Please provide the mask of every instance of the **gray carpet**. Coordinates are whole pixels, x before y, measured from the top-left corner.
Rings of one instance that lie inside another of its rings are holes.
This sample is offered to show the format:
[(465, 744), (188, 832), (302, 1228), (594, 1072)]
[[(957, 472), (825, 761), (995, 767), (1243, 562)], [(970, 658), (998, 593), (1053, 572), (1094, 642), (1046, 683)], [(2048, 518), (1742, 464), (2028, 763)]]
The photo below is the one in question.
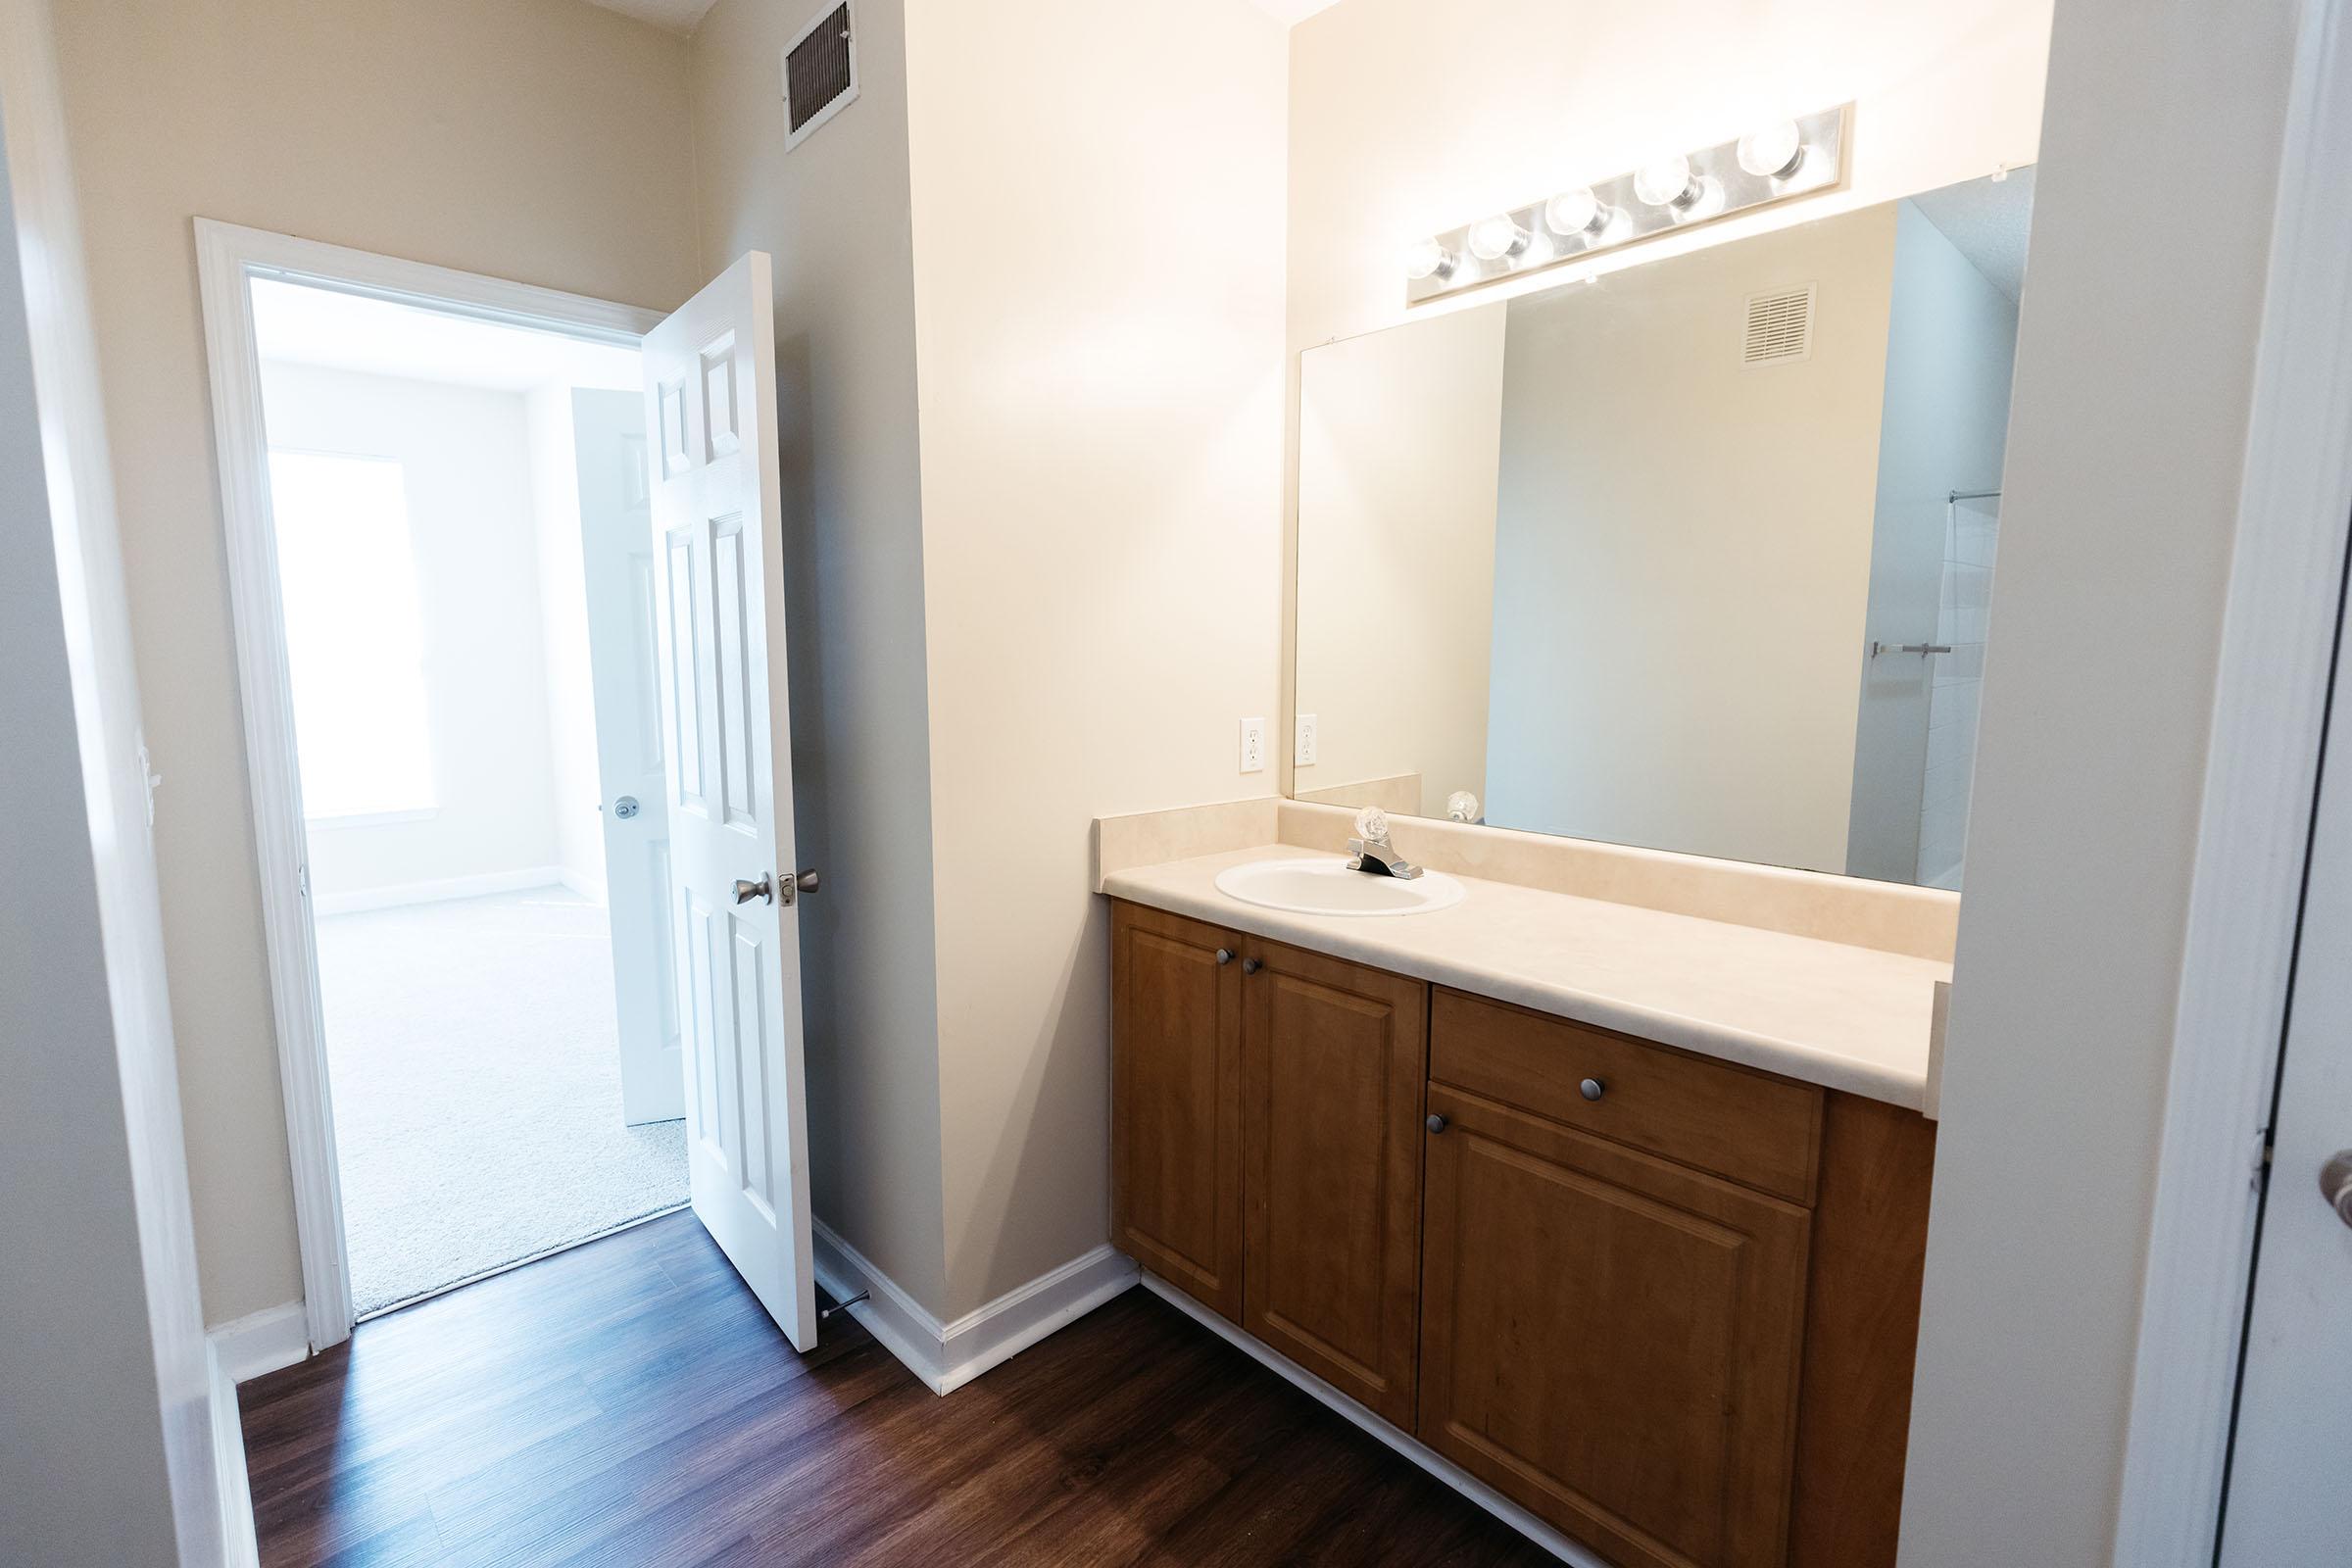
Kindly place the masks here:
[(318, 934), (335, 1127), (354, 1302), (363, 1315), (596, 1235), (688, 1200), (682, 1121), (628, 1128), (622, 1121), (610, 948), (604, 910), (560, 887), (318, 919)]

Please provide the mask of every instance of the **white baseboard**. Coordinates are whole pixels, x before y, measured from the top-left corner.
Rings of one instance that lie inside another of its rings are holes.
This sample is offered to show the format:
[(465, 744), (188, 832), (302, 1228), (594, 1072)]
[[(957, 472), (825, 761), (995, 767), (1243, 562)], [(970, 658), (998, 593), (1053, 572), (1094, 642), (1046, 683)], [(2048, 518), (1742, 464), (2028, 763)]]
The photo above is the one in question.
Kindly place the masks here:
[(208, 1330), (207, 1342), (232, 1386), (306, 1359), (310, 1350), (304, 1302), (295, 1301), (263, 1310)]
[(314, 894), (311, 902), (315, 915), (327, 916), (448, 901), (566, 884), (564, 867), (550, 865), (342, 892)]
[(561, 884), (581, 898), (600, 906), (606, 906), (608, 898), (608, 889), (604, 879), (591, 876), (575, 867), (563, 867), (559, 877)]
[(253, 1510), (239, 1406), (234, 1384), (221, 1360), (218, 1342), (207, 1339), (210, 1413), (214, 1446), (216, 1479), (222, 1534), (220, 1558), (224, 1568), (259, 1568), (258, 1538)]
[(1610, 1568), (1607, 1563), (1446, 1458), (1165, 1282), (1146, 1273), (1141, 1278), (1142, 1286), (1321, 1402), (1573, 1568)]
[(818, 1281), (837, 1301), (865, 1293), (868, 1298), (849, 1308), (853, 1316), (936, 1394), (950, 1393), (1134, 1286), (1140, 1274), (1136, 1264), (1105, 1244), (950, 1323), (942, 1323), (882, 1271), (821, 1222), (813, 1225), (814, 1263)]

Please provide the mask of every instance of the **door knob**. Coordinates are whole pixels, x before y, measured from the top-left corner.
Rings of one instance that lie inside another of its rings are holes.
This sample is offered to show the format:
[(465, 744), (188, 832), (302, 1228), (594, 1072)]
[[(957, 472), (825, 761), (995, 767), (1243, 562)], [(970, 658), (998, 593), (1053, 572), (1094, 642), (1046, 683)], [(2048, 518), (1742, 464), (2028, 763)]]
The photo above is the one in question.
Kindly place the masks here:
[(1222, 966), (1230, 963), (1234, 956), (1232, 950), (1225, 948), (1220, 948), (1215, 951), (1215, 960), (1218, 965)]
[(802, 868), (794, 877), (793, 882), (797, 891), (803, 893), (813, 893), (819, 890), (819, 874), (816, 868)]
[(736, 905), (748, 904), (756, 899), (773, 903), (774, 891), (769, 877), (765, 874), (757, 882), (738, 879), (733, 883)]
[(2335, 1153), (2325, 1165), (2320, 1175), (2321, 1192), (2347, 1226), (2352, 1226), (2352, 1149)]
[(641, 808), (637, 798), (625, 795), (618, 798), (614, 805), (614, 814), (618, 819), (625, 820), (632, 819), (639, 814)]
[(1262, 966), (1261, 960), (1255, 957), (1249, 957), (1244, 960), (1244, 974), (1255, 974)]
[(1448, 1125), (1448, 1119), (1441, 1113), (1431, 1112), (1425, 1119), (1425, 1125), (1428, 1131), (1433, 1134), (1442, 1134)]

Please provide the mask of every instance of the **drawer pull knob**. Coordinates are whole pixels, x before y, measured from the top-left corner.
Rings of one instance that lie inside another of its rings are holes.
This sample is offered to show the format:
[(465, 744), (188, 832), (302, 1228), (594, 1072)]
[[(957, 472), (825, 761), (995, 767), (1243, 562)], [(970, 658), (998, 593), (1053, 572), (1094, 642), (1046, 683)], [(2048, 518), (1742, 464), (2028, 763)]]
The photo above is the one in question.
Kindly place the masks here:
[(1584, 1099), (1590, 1102), (1598, 1102), (1605, 1092), (1605, 1082), (1595, 1078), (1588, 1077), (1581, 1080), (1580, 1091)]
[(1218, 948), (1215, 952), (1215, 961), (1220, 966), (1228, 964), (1234, 956), (1232, 950), (1225, 948)]
[(1440, 1113), (1431, 1112), (1424, 1121), (1428, 1131), (1433, 1134), (1439, 1134), (1445, 1131), (1448, 1124), (1447, 1118)]
[(1262, 966), (1261, 960), (1255, 957), (1249, 957), (1244, 960), (1244, 974), (1253, 974), (1259, 971)]

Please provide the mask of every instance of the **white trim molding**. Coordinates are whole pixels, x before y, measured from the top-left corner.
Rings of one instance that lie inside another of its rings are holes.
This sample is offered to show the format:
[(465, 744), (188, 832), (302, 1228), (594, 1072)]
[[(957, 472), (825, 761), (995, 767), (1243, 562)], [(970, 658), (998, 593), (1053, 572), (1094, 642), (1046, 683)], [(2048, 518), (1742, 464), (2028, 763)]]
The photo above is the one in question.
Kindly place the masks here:
[(250, 1480), (245, 1452), (240, 1408), (234, 1381), (222, 1361), (218, 1344), (208, 1339), (206, 1349), (210, 1423), (213, 1437), (216, 1483), (222, 1533), (220, 1558), (223, 1568), (258, 1568), (259, 1559), (257, 1528), (251, 1500)]
[(849, 1307), (850, 1313), (935, 1394), (947, 1395), (1135, 1286), (1140, 1272), (1136, 1263), (1105, 1244), (958, 1318), (943, 1324), (892, 1279), (820, 1220), (811, 1225), (816, 1280), (837, 1302), (864, 1294), (868, 1298)]
[(1146, 1272), (1139, 1283), (1146, 1289), (1262, 1364), (1538, 1545), (1575, 1568), (1611, 1568), (1605, 1562), (1447, 1459), (1168, 1284)]
[(320, 1349), (346, 1339), (353, 1322), (311, 909), (306, 906), (306, 844), (268, 478), (268, 448), (249, 280), (266, 277), (411, 305), (453, 315), (633, 347), (661, 316), (636, 308), (199, 218), (195, 231), (263, 913), (302, 1271), (309, 1348)]
[(540, 888), (570, 887), (575, 880), (561, 866), (549, 865), (333, 893), (314, 893), (311, 902), (314, 914), (320, 917), (472, 898)]
[(2119, 1568), (2206, 1568), (2215, 1546), (2259, 1204), (2259, 1177), (2282, 1033), (2352, 509), (2352, 208), (2342, 200), (2342, 171), (2352, 163), (2352, 0), (2312, 0), (2306, 8), (2287, 121), (2172, 1050), (2162, 1149), (2155, 1189), (2113, 1561)]
[(232, 1387), (306, 1359), (311, 1352), (304, 1302), (293, 1301), (260, 1311), (208, 1330), (207, 1344)]

